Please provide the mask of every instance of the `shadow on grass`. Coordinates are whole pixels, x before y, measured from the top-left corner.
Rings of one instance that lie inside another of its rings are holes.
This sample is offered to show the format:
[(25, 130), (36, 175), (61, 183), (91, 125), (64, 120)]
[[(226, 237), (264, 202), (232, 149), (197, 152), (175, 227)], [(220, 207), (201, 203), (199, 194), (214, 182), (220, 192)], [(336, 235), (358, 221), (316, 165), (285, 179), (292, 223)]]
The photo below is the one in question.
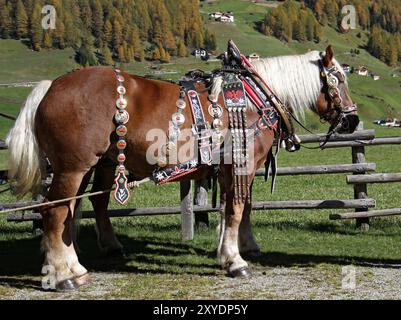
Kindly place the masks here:
[[(182, 243), (175, 238), (171, 240), (161, 232), (155, 232), (153, 236), (141, 236), (135, 237), (119, 234), (119, 239), (124, 248), (127, 257), (107, 257), (100, 253), (96, 243), (96, 235), (93, 226), (82, 226), (79, 239), (79, 243), (81, 248), (80, 261), (90, 272), (124, 272), (138, 274), (172, 274), (217, 275), (222, 273), (217, 262), (215, 249), (207, 250), (201, 248), (202, 244), (190, 243)], [(40, 249), (40, 238), (29, 238), (17, 240), (0, 241), (0, 284), (19, 289), (24, 288), (40, 289), (40, 280), (34, 279), (40, 276), (40, 271), (43, 259)], [(392, 268), (401, 267), (401, 260), (389, 259), (378, 259), (355, 256), (346, 257), (331, 255), (293, 254), (282, 252), (267, 252), (256, 258), (245, 258), (259, 266), (275, 267), (312, 266), (323, 263), (342, 265), (350, 264), (364, 266), (372, 266)]]
[[(131, 238), (125, 235), (118, 235), (119, 240), (123, 244), (125, 256), (108, 256), (100, 252), (96, 240), (96, 235), (93, 226), (82, 226), (80, 231), (79, 244), (81, 252), (79, 256), (80, 262), (91, 272), (126, 272), (140, 274), (178, 274), (215, 275), (219, 270), (215, 251), (208, 251), (188, 243), (170, 242), (164, 238), (162, 232), (156, 233), (154, 238), (146, 237)], [(31, 288), (40, 289), (40, 280), (33, 279), (39, 277), (43, 260), (43, 255), (40, 250), (40, 237), (0, 241), (0, 284), (15, 288)]]
[[(321, 234), (325, 233), (330, 234), (335, 234), (349, 236), (361, 235), (365, 234), (371, 236), (384, 236), (382, 237), (400, 236), (401, 232), (397, 229), (393, 230), (389, 228), (399, 228), (399, 223), (387, 221), (386, 222), (380, 221), (379, 222), (375, 221), (371, 226), (368, 234), (360, 230), (356, 227), (354, 222), (338, 225), (332, 222), (311, 222), (287, 221), (265, 222), (260, 222), (258, 221), (255, 227), (260, 228), (273, 228), (287, 232), (292, 229), (299, 230), (317, 232)], [(388, 228), (385, 232), (381, 229)]]
[(267, 253), (262, 253), (262, 255), (258, 257), (248, 257), (247, 260), (262, 266), (275, 267), (304, 267), (313, 266), (324, 263), (338, 265), (348, 265), (376, 267), (387, 268), (401, 268), (401, 260), (397, 259), (379, 259), (353, 256), (347, 257), (324, 255), (298, 254), (289, 254), (281, 252), (269, 252)]

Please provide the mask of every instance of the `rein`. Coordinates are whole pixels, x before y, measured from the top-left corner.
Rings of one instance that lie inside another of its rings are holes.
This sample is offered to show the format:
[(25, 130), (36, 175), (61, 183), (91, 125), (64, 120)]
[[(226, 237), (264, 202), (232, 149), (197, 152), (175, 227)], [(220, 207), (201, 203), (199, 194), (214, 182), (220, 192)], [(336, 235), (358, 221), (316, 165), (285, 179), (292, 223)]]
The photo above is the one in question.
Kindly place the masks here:
[(0, 116), (13, 121), (16, 121), (16, 117), (6, 114), (2, 113), (0, 113)]
[[(324, 142), (318, 146), (314, 147), (311, 147), (307, 146), (301, 142), (298, 144), (304, 148), (311, 150), (323, 149), (330, 139), (332, 135), (336, 133), (335, 128), (330, 127), (327, 133), (326, 134), (326, 138)], [(291, 113), (290, 114), (291, 116), (294, 121), (310, 134), (316, 134), (310, 130), (304, 125)]]
[[(62, 199), (52, 201), (38, 204), (31, 205), (23, 207), (0, 211), (0, 214), (2, 214), (20, 211), (24, 211), (37, 208), (54, 205), (84, 198), (96, 196), (112, 192), (112, 191), (116, 189), (112, 188), (114, 189), (108, 189), (106, 190), (89, 193), (85, 193), (81, 195)], [(146, 178), (140, 181), (134, 181), (130, 183), (127, 183), (127, 187), (131, 189), (139, 187), (142, 184), (151, 181), (150, 178)], [(2, 191), (6, 191), (8, 190), (4, 190)]]

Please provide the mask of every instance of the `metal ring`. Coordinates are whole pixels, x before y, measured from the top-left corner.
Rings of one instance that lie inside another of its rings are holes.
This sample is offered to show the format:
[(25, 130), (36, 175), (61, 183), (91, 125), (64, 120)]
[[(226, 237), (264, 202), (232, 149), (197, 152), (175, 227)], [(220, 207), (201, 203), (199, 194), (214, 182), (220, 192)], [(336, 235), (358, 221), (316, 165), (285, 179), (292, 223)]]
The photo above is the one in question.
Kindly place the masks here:
[(330, 74), (327, 78), (327, 82), (330, 87), (337, 87), (339, 83), (339, 82), (338, 78), (333, 75)]

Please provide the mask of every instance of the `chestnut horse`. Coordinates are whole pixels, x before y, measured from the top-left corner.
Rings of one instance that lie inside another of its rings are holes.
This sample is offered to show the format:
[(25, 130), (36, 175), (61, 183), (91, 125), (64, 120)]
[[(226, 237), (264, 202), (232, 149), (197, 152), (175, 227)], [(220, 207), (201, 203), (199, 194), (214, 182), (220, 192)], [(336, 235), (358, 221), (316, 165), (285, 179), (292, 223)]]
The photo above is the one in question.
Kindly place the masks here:
[[(7, 140), (10, 154), (10, 166), (9, 175), (16, 183), (15, 190), (18, 195), (34, 192), (40, 185), (43, 172), (43, 158), (47, 157), (54, 173), (53, 181), (45, 199), (49, 201), (77, 196), (83, 194), (94, 171), (93, 191), (110, 189), (114, 183), (115, 168), (103, 164), (105, 159), (116, 159), (118, 152), (116, 144), (118, 138), (115, 132), (116, 126), (113, 120), (116, 110), (115, 103), (118, 96), (116, 90), (118, 84), (113, 69), (106, 67), (93, 67), (79, 70), (63, 76), (53, 81), (43, 81), (31, 92)], [(263, 60), (254, 63), (255, 68), (281, 100), (297, 116), (302, 115), (303, 109), (309, 108), (342, 132), (353, 132), (359, 120), (355, 111), (350, 119), (342, 111), (355, 106), (350, 98), (345, 76), (337, 61), (333, 57), (333, 51), (329, 45), (325, 53), (315, 51), (302, 55), (278, 57)], [(156, 168), (157, 159), (150, 160), (145, 156), (152, 142), (147, 140), (147, 133), (154, 128), (159, 128), (167, 132), (171, 116), (176, 110), (176, 102), (180, 94), (180, 87), (175, 84), (148, 79), (124, 73), (129, 115), (126, 156), (126, 168), (137, 177), (150, 177)], [(74, 248), (73, 233), (74, 212), (79, 201), (73, 200), (61, 204), (45, 206), (41, 210), (44, 229), (42, 244), (45, 255), (44, 264), (54, 277), (56, 290), (74, 290), (89, 280), (87, 270), (80, 263)], [(231, 164), (221, 164), (219, 174), (222, 219), (218, 255), (219, 263), (231, 276), (245, 276), (249, 274), (248, 265), (239, 253), (250, 252), (256, 253), (260, 250), (252, 235), (250, 220), (251, 200), (241, 204), (234, 202), (233, 173)], [(90, 198), (95, 211), (99, 246), (106, 251), (121, 250), (122, 246), (117, 239), (107, 214), (109, 193)], [(274, 140), (274, 131), (268, 128), (253, 139), (253, 159), (248, 179), (251, 185), (256, 170), (264, 163)], [(181, 179), (199, 179), (211, 174), (211, 167), (204, 165), (196, 172)], [(337, 93), (334, 97), (322, 72), (322, 68), (336, 78)], [(207, 113), (208, 93), (204, 92), (200, 96), (206, 119), (209, 123), (214, 119)], [(256, 122), (260, 116), (250, 107), (247, 111), (248, 124)], [(222, 118), (225, 129), (228, 125), (227, 111), (225, 110)], [(188, 107), (184, 111), (185, 119), (192, 119), (190, 111)], [(182, 128), (190, 128), (192, 121), (187, 120)], [(215, 94), (221, 90), (216, 84), (213, 89)], [(224, 103), (220, 97), (219, 104)]]

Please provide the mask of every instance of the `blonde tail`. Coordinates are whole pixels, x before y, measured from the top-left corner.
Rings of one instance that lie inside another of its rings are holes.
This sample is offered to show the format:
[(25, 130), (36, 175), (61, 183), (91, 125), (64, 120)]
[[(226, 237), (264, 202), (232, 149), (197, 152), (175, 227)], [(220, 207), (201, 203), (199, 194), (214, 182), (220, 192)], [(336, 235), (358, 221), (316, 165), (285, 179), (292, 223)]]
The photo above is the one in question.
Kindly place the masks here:
[(13, 189), (15, 194), (19, 197), (21, 197), (29, 192), (35, 193), (40, 190), (42, 173), (43, 169), (41, 155), (35, 134), (34, 128), (36, 111), (44, 97), (52, 85), (51, 81), (47, 80), (39, 83), (32, 91), (29, 95), (16, 121), (14, 126), (10, 131), (7, 137), (6, 141), (9, 151), (9, 166), (8, 177), (13, 183)]

